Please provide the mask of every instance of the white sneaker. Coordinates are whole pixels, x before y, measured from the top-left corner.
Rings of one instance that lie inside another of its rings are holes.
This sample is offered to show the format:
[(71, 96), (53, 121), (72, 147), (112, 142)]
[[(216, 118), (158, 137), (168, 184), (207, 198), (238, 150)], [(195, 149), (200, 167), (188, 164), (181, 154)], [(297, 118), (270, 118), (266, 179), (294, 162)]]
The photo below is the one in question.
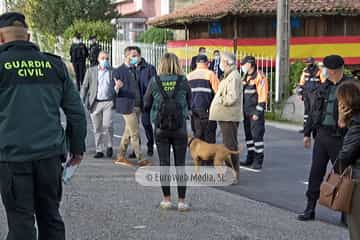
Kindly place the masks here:
[(171, 209), (172, 207), (172, 202), (170, 201), (164, 201), (164, 200), (160, 202), (159, 208), (162, 209), (166, 209), (164, 210), (168, 209)]
[(179, 202), (178, 205), (178, 211), (183, 212), (190, 211), (190, 207), (187, 203), (181, 202)]

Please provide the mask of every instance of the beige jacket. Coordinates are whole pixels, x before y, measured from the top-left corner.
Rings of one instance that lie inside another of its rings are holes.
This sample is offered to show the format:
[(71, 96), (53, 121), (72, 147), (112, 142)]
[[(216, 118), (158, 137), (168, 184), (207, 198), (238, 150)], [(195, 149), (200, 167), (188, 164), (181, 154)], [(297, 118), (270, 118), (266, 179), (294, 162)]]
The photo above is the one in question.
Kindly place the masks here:
[(221, 81), (217, 92), (213, 100), (210, 108), (210, 112), (209, 119), (215, 121), (227, 121), (238, 122), (243, 121), (243, 97), (242, 95), (243, 91), (243, 87), (241, 77), (238, 71), (234, 66), (228, 73), (225, 73), (225, 78)]

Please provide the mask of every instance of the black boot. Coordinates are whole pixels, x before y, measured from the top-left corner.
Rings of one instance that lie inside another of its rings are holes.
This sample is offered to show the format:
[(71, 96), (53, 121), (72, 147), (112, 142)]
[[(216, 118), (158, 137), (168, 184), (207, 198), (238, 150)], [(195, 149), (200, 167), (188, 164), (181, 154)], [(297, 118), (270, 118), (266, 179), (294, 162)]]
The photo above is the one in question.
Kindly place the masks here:
[(238, 163), (240, 164), (240, 166), (249, 167), (253, 164), (254, 160), (254, 156), (251, 154), (252, 155), (248, 155), (246, 161)]
[(264, 155), (263, 153), (256, 153), (254, 159), (253, 163), (251, 167), (252, 169), (257, 170), (261, 170), (262, 168), (263, 163)]
[(257, 170), (261, 170), (262, 168), (262, 163), (259, 161), (254, 161), (254, 162), (251, 166), (252, 169)]
[(106, 155), (108, 158), (112, 158), (113, 154), (113, 149), (114, 148), (110, 147), (109, 148), (108, 147), (106, 151)]
[(151, 157), (155, 154), (154, 153), (153, 147), (148, 147), (147, 154), (147, 155)]
[(307, 221), (314, 220), (315, 218), (315, 213), (316, 201), (308, 201), (307, 206), (305, 210), (302, 214), (298, 215), (297, 219), (301, 221)]

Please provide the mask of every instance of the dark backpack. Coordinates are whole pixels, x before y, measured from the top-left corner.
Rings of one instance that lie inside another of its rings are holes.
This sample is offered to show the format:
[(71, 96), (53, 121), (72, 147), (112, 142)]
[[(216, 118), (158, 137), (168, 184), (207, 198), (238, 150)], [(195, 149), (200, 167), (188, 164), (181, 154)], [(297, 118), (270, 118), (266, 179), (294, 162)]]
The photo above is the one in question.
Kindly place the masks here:
[(159, 77), (156, 77), (156, 82), (158, 86), (161, 95), (161, 99), (158, 111), (155, 122), (156, 127), (162, 130), (166, 130), (173, 131), (177, 130), (183, 127), (184, 121), (182, 114), (181, 107), (180, 103), (176, 101), (176, 96), (178, 92), (180, 84), (180, 77), (177, 79), (175, 88), (171, 97), (170, 98), (163, 88)]

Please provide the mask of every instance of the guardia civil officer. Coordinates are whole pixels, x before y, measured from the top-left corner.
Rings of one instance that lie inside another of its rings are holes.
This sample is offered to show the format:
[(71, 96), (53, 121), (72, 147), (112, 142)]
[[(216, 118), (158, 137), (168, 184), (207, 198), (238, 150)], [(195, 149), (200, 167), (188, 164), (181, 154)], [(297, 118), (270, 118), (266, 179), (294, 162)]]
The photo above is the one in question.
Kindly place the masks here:
[[(306, 124), (307, 120), (309, 116), (311, 103), (313, 101), (314, 97), (314, 93), (316, 89), (320, 86), (321, 82), (323, 82), (321, 71), (319, 67), (316, 63), (314, 58), (310, 57), (303, 62), (307, 64), (307, 65), (304, 69), (300, 79), (298, 91), (301, 96), (303, 101), (304, 101), (304, 127)], [(303, 133), (303, 130), (300, 132)]]
[(250, 166), (254, 169), (258, 170), (262, 168), (264, 157), (264, 145), (265, 123), (265, 111), (268, 95), (268, 80), (261, 70), (257, 69), (256, 59), (251, 56), (247, 56), (242, 61), (242, 72), (245, 74), (243, 82), (244, 88), (243, 86), (244, 95), (243, 93), (244, 119), (244, 126), (247, 148), (248, 152), (246, 161), (239, 163), (243, 166)]
[(81, 39), (81, 35), (80, 34), (76, 34), (70, 49), (70, 54), (71, 60), (76, 77), (76, 79), (77, 85), (79, 92), (83, 83), (86, 71), (86, 60), (89, 56), (89, 53), (87, 48)]
[[(344, 75), (344, 61), (342, 57), (337, 55), (331, 55), (324, 58), (323, 63), (324, 63), (323, 74), (326, 79), (324, 83), (316, 90), (316, 96), (307, 122), (306, 123), (304, 131), (304, 144), (305, 148), (310, 148), (311, 144), (311, 133), (316, 130), (317, 132), (313, 149), (312, 162), (307, 193), (307, 205), (305, 211), (297, 217), (299, 220), (304, 221), (313, 220), (315, 217), (315, 209), (320, 193), (320, 186), (325, 174), (330, 159), (333, 164), (342, 146), (342, 142), (346, 129), (342, 129), (338, 127), (338, 103), (335, 96), (336, 90), (340, 83), (341, 83), (347, 79)], [(338, 166), (335, 166), (335, 170), (337, 170)]]
[[(12, 12), (0, 15), (0, 176), (0, 191), (8, 222), (8, 233), (7, 240), (35, 240), (37, 235), (35, 225), (35, 216), (38, 230), (38, 240), (65, 240), (65, 234), (64, 223), (59, 213), (59, 208), (62, 192), (61, 178), (62, 174), (62, 163), (68, 147), (72, 157), (69, 163), (71, 165), (80, 163), (85, 149), (86, 121), (84, 110), (78, 92), (69, 76), (64, 63), (57, 56), (40, 52), (38, 47), (30, 42), (24, 15)], [(60, 107), (64, 112), (67, 118), (66, 132), (62, 127), (60, 119)]]

